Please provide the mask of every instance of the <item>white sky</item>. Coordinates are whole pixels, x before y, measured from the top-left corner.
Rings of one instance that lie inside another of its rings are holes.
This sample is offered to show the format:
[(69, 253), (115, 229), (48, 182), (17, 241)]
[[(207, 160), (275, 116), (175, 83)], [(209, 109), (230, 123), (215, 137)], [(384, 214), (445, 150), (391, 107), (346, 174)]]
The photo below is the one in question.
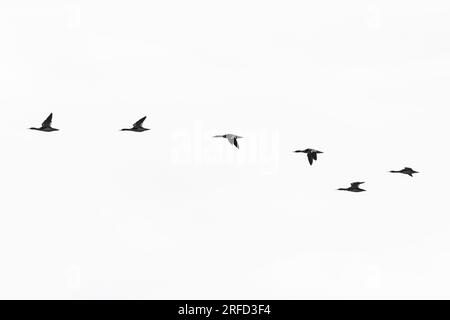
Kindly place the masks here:
[[(259, 1), (241, 0), (215, 1), (11, 1), (0, 1), (0, 195), (0, 298), (294, 299), (311, 298), (450, 298), (450, 206), (448, 200), (448, 163), (450, 59), (450, 1)], [(54, 126), (62, 131), (50, 134), (26, 130), (40, 124), (51, 111), (54, 115)], [(140, 134), (117, 131), (148, 114), (146, 125), (153, 130)], [(325, 152), (311, 168), (304, 154), (293, 154), (292, 150), (311, 147)], [(367, 193), (355, 194), (335, 191), (356, 180), (366, 181)], [(238, 151), (223, 139), (212, 139), (213, 134), (242, 134)], [(414, 178), (386, 173), (406, 166), (421, 172)]]

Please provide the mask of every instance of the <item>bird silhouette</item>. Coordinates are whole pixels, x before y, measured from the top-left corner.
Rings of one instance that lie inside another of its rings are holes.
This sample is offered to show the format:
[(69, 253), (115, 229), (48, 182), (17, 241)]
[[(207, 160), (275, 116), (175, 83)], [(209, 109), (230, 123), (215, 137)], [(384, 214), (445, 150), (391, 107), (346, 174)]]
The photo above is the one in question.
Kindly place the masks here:
[(315, 160), (316, 162), (317, 160), (317, 156), (318, 154), (322, 154), (323, 152), (313, 149), (307, 148), (309, 149), (301, 150), (297, 150), (293, 152), (296, 153), (306, 153), (307, 155), (308, 160), (311, 166)]
[(142, 126), (147, 117), (146, 116), (142, 118), (135, 123), (134, 123), (132, 128), (125, 128), (120, 130), (122, 131), (126, 131), (141, 132), (146, 131), (151, 129), (145, 128)]
[(392, 173), (399, 173), (409, 175), (411, 177), (413, 177), (413, 173), (414, 174), (420, 173), (416, 171), (411, 168), (407, 167), (404, 168), (404, 169), (396, 171), (395, 170), (389, 171)]
[(359, 187), (360, 185), (366, 183), (364, 182), (355, 182), (350, 184), (352, 185), (348, 188), (339, 188), (338, 190), (354, 192), (362, 192), (367, 191)]
[(232, 134), (227, 134), (223, 135), (217, 135), (213, 137), (216, 138), (225, 138), (233, 145), (237, 148), (239, 149), (239, 145), (237, 140), (243, 137)]
[(51, 113), (42, 124), (40, 128), (32, 127), (28, 129), (32, 130), (36, 130), (38, 131), (49, 132), (57, 131), (60, 129), (56, 129), (51, 126), (52, 124), (53, 113)]

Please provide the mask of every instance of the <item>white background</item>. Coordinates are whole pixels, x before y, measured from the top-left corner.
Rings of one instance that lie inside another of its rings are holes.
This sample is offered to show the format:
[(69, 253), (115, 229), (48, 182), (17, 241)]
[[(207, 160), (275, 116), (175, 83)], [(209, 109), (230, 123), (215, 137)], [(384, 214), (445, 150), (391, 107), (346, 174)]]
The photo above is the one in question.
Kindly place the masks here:
[[(112, 298), (185, 299), (416, 298), (450, 298), (450, 209), (447, 183), (449, 158), (450, 8), (449, 1), (265, 1), (257, 0), (199, 1), (24, 1), (0, 0), (0, 298)], [(53, 111), (55, 127), (62, 130), (51, 134), (26, 129), (39, 125)], [(292, 150), (310, 147), (325, 151), (311, 168), (304, 154), (293, 154)], [(366, 181), (367, 192), (358, 194), (335, 191), (353, 181)], [(143, 133), (119, 132), (147, 114), (146, 125), (152, 130)], [(224, 139), (212, 139), (213, 135), (227, 133), (245, 136), (238, 151)], [(406, 166), (421, 172), (415, 178), (387, 173)]]

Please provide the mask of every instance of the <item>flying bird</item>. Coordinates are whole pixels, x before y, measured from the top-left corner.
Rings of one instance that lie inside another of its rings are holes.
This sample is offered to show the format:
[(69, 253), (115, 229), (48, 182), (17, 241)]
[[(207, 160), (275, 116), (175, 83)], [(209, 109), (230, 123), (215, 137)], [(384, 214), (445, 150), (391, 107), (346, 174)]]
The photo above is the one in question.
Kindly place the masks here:
[(404, 169), (397, 171), (393, 170), (389, 172), (394, 173), (399, 173), (408, 175), (412, 177), (413, 177), (413, 173), (414, 174), (420, 173), (416, 171), (411, 168), (407, 167), (404, 168)]
[(145, 128), (142, 126), (147, 117), (146, 116), (142, 118), (135, 123), (134, 123), (132, 128), (129, 128), (121, 129), (121, 131), (126, 131), (141, 132), (146, 131), (151, 129)]
[(53, 113), (51, 113), (42, 124), (40, 128), (32, 127), (28, 129), (32, 130), (36, 130), (46, 132), (58, 131), (60, 129), (56, 129), (51, 126), (52, 124)]
[(354, 192), (360, 192), (367, 191), (358, 187), (362, 184), (364, 184), (364, 182), (355, 182), (350, 184), (352, 185), (348, 188), (339, 188), (338, 190)]
[(309, 161), (310, 165), (312, 165), (314, 161), (317, 161), (317, 155), (323, 153), (323, 152), (313, 149), (307, 148), (309, 149), (301, 150), (297, 150), (293, 152), (296, 153), (306, 153)]
[(237, 148), (239, 149), (239, 145), (237, 140), (244, 137), (242, 137), (232, 134), (226, 134), (224, 135), (217, 135), (213, 137), (216, 138), (225, 138), (233, 145)]

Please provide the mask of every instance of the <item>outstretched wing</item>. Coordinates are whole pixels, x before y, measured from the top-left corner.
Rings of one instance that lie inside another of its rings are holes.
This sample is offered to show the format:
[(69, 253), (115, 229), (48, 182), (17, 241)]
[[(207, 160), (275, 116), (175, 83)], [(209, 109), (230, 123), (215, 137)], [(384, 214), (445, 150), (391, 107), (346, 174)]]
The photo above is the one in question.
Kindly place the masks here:
[(51, 127), (53, 114), (51, 113), (47, 118), (42, 124), (43, 129), (44, 128), (48, 128)]
[(239, 145), (237, 139), (237, 137), (235, 137), (233, 141), (234, 146), (238, 148), (239, 150)]
[(307, 155), (309, 163), (311, 164), (309, 165), (312, 165), (314, 160), (313, 155), (312, 153), (308, 153)]
[(135, 123), (133, 124), (133, 128), (138, 128), (142, 127), (143, 124), (146, 119), (146, 116), (142, 118)]
[(362, 184), (364, 184), (364, 182), (353, 182), (355, 183), (351, 183), (351, 187), (353, 188), (357, 188)]

